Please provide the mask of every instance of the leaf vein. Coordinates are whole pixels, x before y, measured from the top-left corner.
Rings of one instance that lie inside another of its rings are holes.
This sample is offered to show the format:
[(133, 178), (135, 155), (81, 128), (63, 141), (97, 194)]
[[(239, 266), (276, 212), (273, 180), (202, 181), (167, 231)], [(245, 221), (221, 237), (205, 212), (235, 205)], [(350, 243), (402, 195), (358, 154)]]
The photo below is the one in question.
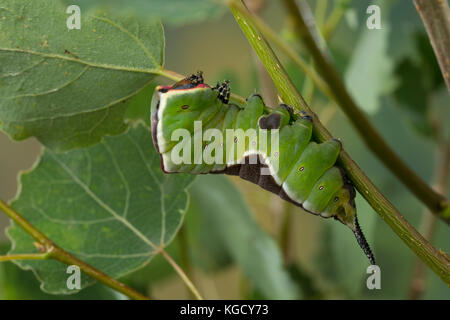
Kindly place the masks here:
[(128, 30), (117, 24), (111, 20), (106, 18), (95, 16), (93, 18), (110, 24), (111, 25), (124, 33), (134, 40), (138, 43), (149, 58), (155, 65), (159, 65), (156, 60), (148, 49), (142, 41), (134, 35)]
[(116, 155), (114, 154), (108, 144), (103, 140), (102, 143), (104, 146), (107, 152), (110, 154), (112, 162), (124, 185), (126, 190), (125, 203), (125, 205), (122, 214), (122, 218), (126, 218), (129, 208), (129, 203), (131, 194), (129, 184), (124, 175), (117, 161)]
[(32, 96), (32, 97), (36, 96), (40, 96), (53, 93), (58, 91), (70, 85), (80, 78), (90, 67), (91, 66), (86, 66), (81, 72), (72, 79), (58, 87), (45, 91), (37, 93), (29, 93), (21, 95), (14, 96), (3, 98), (9, 100), (10, 100), (18, 98), (27, 97)]
[(122, 217), (105, 203), (87, 186), (80, 180), (78, 176), (73, 173), (71, 169), (58, 159), (52, 152), (48, 150), (48, 153), (57, 163), (74, 181), (78, 185), (102, 208), (123, 224), (128, 228), (139, 238), (146, 243), (155, 250), (158, 250), (158, 246), (156, 245), (127, 220)]

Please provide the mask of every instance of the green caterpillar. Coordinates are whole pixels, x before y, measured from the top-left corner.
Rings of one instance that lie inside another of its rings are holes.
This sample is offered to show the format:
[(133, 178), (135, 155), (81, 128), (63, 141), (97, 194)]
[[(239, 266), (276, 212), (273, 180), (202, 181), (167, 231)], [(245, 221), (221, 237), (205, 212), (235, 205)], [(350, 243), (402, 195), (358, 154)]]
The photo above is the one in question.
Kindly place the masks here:
[[(230, 89), (228, 80), (212, 88), (203, 82), (202, 73), (198, 72), (170, 86), (157, 86), (152, 103), (151, 119), (153, 142), (161, 158), (161, 168), (166, 173), (220, 173), (239, 176), (254, 183), (313, 214), (328, 218), (332, 217), (346, 225), (353, 231), (359, 244), (368, 258), (371, 264), (375, 265), (375, 259), (358, 223), (354, 199), (356, 194), (353, 185), (346, 177), (342, 169), (334, 165), (341, 150), (341, 143), (334, 139), (319, 144), (311, 140), (312, 136), (312, 118), (305, 113), (295, 114), (291, 107), (283, 104), (275, 109), (268, 109), (259, 95), (255, 94), (249, 97), (244, 108), (229, 103)], [(263, 137), (267, 138), (271, 143), (264, 143)], [(242, 136), (242, 132), (251, 132), (246, 136)], [(278, 140), (278, 146), (272, 142)], [(198, 128), (199, 122), (203, 127)]]

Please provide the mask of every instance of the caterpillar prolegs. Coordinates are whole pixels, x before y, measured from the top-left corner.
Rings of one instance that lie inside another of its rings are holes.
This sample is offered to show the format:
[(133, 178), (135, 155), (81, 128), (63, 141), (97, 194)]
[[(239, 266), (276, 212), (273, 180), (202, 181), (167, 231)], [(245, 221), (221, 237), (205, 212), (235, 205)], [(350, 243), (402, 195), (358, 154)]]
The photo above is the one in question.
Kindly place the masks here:
[(353, 231), (359, 244), (369, 259), (371, 264), (375, 264), (374, 256), (362, 232), (357, 219), (354, 199), (356, 194), (353, 185), (346, 177), (342, 169), (335, 165), (338, 156), (341, 149), (341, 143), (335, 139), (320, 143), (312, 142), (312, 118), (306, 114), (295, 114), (290, 106), (282, 104), (274, 109), (268, 109), (260, 95), (255, 94), (246, 99), (246, 105), (242, 107), (229, 103), (230, 89), (228, 80), (214, 87), (204, 84), (202, 73), (198, 72), (170, 86), (157, 86), (152, 103), (151, 119), (153, 142), (161, 158), (161, 168), (166, 173), (191, 173), (195, 174), (216, 173), (235, 175), (252, 182), (313, 214), (328, 218), (332, 217), (346, 225)]

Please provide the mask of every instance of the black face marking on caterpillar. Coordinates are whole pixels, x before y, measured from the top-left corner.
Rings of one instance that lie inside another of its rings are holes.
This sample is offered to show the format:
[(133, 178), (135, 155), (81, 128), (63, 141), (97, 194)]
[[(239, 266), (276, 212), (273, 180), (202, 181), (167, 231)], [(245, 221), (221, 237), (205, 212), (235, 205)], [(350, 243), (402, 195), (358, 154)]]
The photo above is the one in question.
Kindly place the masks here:
[[(256, 93), (255, 93), (251, 95), (250, 98), (257, 97), (262, 100), (263, 100), (262, 96), (260, 94)], [(247, 102), (249, 98), (246, 98), (246, 102)]]
[[(298, 117), (290, 106), (283, 104), (269, 112), (260, 95), (254, 94), (247, 98), (245, 106), (241, 107), (229, 103), (230, 91), (229, 80), (212, 87), (203, 83), (203, 75), (199, 72), (170, 86), (158, 87), (156, 91), (157, 98), (152, 105), (152, 117), (151, 121), (153, 142), (161, 158), (161, 167), (165, 173), (185, 173), (202, 174), (206, 173), (235, 175), (258, 185), (310, 213), (327, 218), (332, 217), (350, 228), (354, 234), (358, 243), (371, 263), (376, 262), (359, 225), (356, 215), (355, 198), (356, 194), (353, 184), (336, 162), (342, 146), (340, 140), (334, 139), (319, 143), (312, 140), (313, 116), (302, 111)], [(239, 149), (239, 145), (244, 145), (244, 151), (223, 162), (210, 164), (203, 161), (194, 163), (175, 163), (172, 159), (172, 152), (176, 145), (170, 139), (172, 132), (177, 129), (185, 129), (191, 137), (194, 133), (193, 125), (197, 120), (207, 127), (223, 133), (228, 129), (244, 131), (248, 129), (256, 130), (257, 134), (280, 134), (279, 149), (268, 147), (262, 150), (256, 148), (255, 142), (247, 143), (245, 138), (234, 137), (230, 141), (224, 140), (219, 144), (201, 143), (200, 147), (204, 150), (214, 150), (219, 145), (221, 151), (227, 150), (227, 145), (232, 143), (232, 149)], [(273, 165), (275, 159), (281, 164), (277, 167)], [(262, 174), (264, 168), (270, 173)]]
[(228, 104), (229, 103), (230, 91), (230, 81), (228, 80), (226, 80), (220, 84), (218, 83), (213, 89), (213, 90), (217, 90), (219, 92), (218, 99), (222, 101), (224, 104)]
[(186, 89), (193, 88), (200, 84), (204, 84), (203, 76), (203, 72), (199, 71), (195, 74), (193, 74), (186, 78), (179, 81), (172, 86), (171, 89)]
[(293, 108), (283, 103), (279, 105), (286, 109), (289, 113), (289, 114), (293, 114), (294, 112)]

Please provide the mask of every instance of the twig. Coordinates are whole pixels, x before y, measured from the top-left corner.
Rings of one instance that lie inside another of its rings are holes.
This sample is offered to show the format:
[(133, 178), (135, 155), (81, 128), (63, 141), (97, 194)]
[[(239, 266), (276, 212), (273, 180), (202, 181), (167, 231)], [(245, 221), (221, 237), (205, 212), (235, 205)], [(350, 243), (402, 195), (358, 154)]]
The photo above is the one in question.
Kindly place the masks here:
[[(344, 169), (355, 185), (357, 189), (378, 214), (419, 258), (423, 260), (445, 283), (450, 286), (450, 263), (446, 258), (444, 254), (437, 250), (412, 227), (408, 222), (386, 198), (381, 193), (344, 150), (342, 150), (337, 163)], [(319, 141), (326, 141), (332, 138), (330, 134), (314, 114), (298, 92), (286, 73), (280, 62), (270, 47), (261, 34), (249, 20), (248, 17), (250, 14), (244, 6), (236, 0), (229, 2), (230, 8), (242, 30), (267, 69), (285, 102), (293, 107), (297, 110), (303, 110), (313, 115), (314, 133), (315, 138)]]
[[(142, 300), (148, 300), (149, 298), (145, 296), (117, 280), (112, 278), (84, 262), (57, 246), (41, 232), (32, 225), (18, 213), (4, 202), (0, 199), (0, 209), (20, 226), (40, 244), (39, 249), (50, 258), (54, 259), (68, 265), (76, 265), (86, 274), (104, 284), (133, 299)], [(21, 255), (30, 257), (32, 255)]]
[(162, 249), (159, 251), (172, 266), (182, 279), (185, 283), (186, 285), (191, 291), (198, 300), (203, 300), (202, 296), (200, 294), (194, 285), (185, 273), (173, 259), (170, 255), (169, 255)]
[[(447, 190), (448, 179), (450, 172), (450, 146), (448, 141), (443, 136), (441, 130), (441, 123), (440, 121), (434, 125), (437, 141), (437, 162), (434, 170), (433, 177), (435, 189), (440, 193), (445, 194)], [(412, 273), (412, 277), (410, 282), (409, 295), (408, 293), (409, 298), (415, 300), (420, 298), (423, 294), (425, 290), (425, 267), (422, 261), (418, 260), (416, 263)], [(427, 210), (422, 213), (421, 232), (425, 238), (431, 241), (437, 224), (437, 218)]]
[[(20, 226), (36, 240), (38, 241), (37, 247), (44, 254), (45, 258), (51, 258), (68, 265), (77, 265), (84, 273), (110, 287), (133, 299), (140, 300), (148, 300), (150, 299), (130, 287), (98, 270), (64, 250), (56, 245), (48, 238), (31, 224), (12, 208), (0, 199), (0, 209)], [(195, 287), (184, 272), (170, 256), (165, 252), (163, 248), (160, 248), (159, 251), (172, 266), (196, 297), (198, 299), (202, 299)], [(36, 257), (39, 255), (28, 254), (14, 255), (20, 258), (21, 256), (29, 259), (34, 256)], [(14, 257), (12, 256), (4, 256), (7, 257)]]
[(49, 253), (45, 252), (46, 253), (32, 254), (16, 254), (12, 255), (0, 256), (0, 262), (16, 260), (44, 260), (49, 258)]
[[(184, 223), (180, 228), (178, 232), (178, 243), (180, 252), (180, 256), (181, 264), (185, 272), (188, 277), (192, 278), (192, 267), (189, 255), (187, 243), (186, 229), (186, 225)], [(195, 297), (190, 289), (186, 283), (186, 287), (188, 290), (189, 299), (191, 299)]]
[(448, 3), (446, 0), (414, 0), (416, 9), (420, 15), (435, 53), (437, 59), (444, 79), (448, 90), (450, 91), (450, 11)]
[(450, 224), (450, 218), (442, 216), (449, 204), (447, 199), (442, 195), (436, 192), (429, 186), (413, 171), (406, 165), (385, 141), (358, 106), (347, 90), (338, 72), (318, 47), (311, 34), (299, 9), (296, 4), (295, 0), (283, 0), (286, 7), (292, 17), (294, 23), (294, 27), (297, 33), (302, 36), (303, 41), (310, 52), (315, 62), (319, 72), (328, 84), (336, 99), (339, 105), (347, 116), (369, 148), (383, 163), (387, 168), (403, 182), (406, 187), (434, 213), (447, 223)]

